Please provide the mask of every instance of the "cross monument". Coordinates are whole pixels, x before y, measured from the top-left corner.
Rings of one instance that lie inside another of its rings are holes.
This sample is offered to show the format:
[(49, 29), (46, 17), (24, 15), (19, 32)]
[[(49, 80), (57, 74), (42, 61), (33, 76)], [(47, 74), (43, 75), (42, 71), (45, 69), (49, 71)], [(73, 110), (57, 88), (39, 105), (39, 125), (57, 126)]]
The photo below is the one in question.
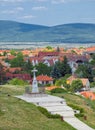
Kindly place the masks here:
[(33, 76), (32, 89), (32, 93), (39, 93), (38, 85), (36, 77), (36, 74), (34, 74), (38, 71), (34, 68), (32, 71), (33, 72)]

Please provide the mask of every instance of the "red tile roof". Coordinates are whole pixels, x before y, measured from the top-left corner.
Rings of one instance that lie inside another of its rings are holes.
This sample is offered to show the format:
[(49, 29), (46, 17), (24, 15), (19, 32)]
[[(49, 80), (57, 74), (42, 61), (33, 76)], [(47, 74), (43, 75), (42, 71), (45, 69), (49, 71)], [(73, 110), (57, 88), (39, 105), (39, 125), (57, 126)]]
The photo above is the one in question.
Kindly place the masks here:
[(95, 51), (95, 46), (91, 47), (90, 47), (85, 50), (89, 52)]
[(32, 80), (31, 76), (29, 75), (31, 74), (16, 74), (6, 73), (6, 78), (12, 78), (10, 79), (14, 78), (18, 78), (24, 80)]
[(29, 50), (23, 50), (22, 53), (24, 55), (28, 55), (32, 52)]
[(53, 81), (53, 78), (46, 75), (41, 75), (37, 76), (37, 81)]
[(0, 58), (1, 60), (6, 58), (6, 56), (0, 56)]
[(6, 57), (10, 60), (11, 60), (15, 58), (17, 56), (10, 55)]
[(21, 71), (21, 68), (19, 67), (15, 67), (13, 68), (8, 68), (8, 71), (12, 73), (14, 73), (16, 71)]
[(40, 52), (39, 51), (38, 56), (59, 56), (59, 52)]
[(82, 94), (83, 96), (92, 100), (95, 100), (95, 93), (94, 93), (90, 91), (85, 91), (81, 92), (81, 96)]
[(43, 61), (43, 57), (32, 57), (28, 59), (30, 60), (30, 62), (34, 61), (34, 62), (38, 61), (38, 63)]

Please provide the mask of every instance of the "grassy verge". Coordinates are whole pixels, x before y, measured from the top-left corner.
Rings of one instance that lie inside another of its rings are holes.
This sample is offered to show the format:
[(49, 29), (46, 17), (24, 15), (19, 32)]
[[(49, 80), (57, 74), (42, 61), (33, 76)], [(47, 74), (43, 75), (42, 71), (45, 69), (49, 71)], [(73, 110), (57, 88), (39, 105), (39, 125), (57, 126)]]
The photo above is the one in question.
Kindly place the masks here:
[(11, 86), (8, 85), (4, 86), (0, 86), (0, 130), (76, 130), (73, 128), (65, 122), (61, 121), (61, 119), (52, 119), (48, 118), (40, 112), (36, 106), (34, 105), (21, 100), (14, 97), (12, 96), (23, 94), (24, 90), (24, 87), (16, 86)]

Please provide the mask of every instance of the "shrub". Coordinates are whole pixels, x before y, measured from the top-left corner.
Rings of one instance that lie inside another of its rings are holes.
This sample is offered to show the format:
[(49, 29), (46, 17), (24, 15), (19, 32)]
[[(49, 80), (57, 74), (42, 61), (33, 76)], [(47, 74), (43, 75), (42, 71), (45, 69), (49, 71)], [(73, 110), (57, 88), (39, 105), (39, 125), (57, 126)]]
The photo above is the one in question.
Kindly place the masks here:
[(69, 106), (74, 109), (77, 110), (81, 111), (80, 112), (80, 113), (84, 113), (84, 109), (80, 107), (73, 104), (68, 103), (68, 107)]
[(68, 103), (68, 107), (69, 105), (72, 109), (77, 110), (81, 111), (79, 112), (81, 113), (76, 113), (75, 116), (78, 117), (84, 117), (84, 109), (80, 107), (73, 104)]
[(95, 81), (91, 83), (90, 86), (92, 88), (94, 88), (95, 86)]
[(52, 90), (51, 89), (51, 93), (63, 93), (67, 91), (61, 88), (56, 88)]
[(47, 84), (44, 86), (49, 87), (51, 86), (51, 84)]
[(76, 117), (84, 117), (85, 116), (84, 113), (78, 113), (80, 114), (75, 114)]
[(15, 78), (11, 80), (10, 79), (9, 84), (16, 85), (23, 85), (21, 86), (25, 85), (28, 85), (28, 82), (22, 80), (17, 78)]
[(61, 118), (61, 116), (57, 114), (54, 115), (48, 112), (45, 108), (38, 106), (39, 111), (47, 117), (50, 118)]

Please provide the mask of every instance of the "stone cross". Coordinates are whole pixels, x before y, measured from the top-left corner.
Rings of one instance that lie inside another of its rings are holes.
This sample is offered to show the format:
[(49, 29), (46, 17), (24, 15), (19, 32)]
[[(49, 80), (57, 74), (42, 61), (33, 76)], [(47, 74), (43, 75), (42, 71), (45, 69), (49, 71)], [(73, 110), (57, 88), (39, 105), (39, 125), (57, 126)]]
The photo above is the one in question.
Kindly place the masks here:
[(34, 68), (32, 71), (33, 72), (33, 76), (32, 89), (32, 93), (39, 93), (38, 85), (36, 77), (36, 74), (34, 74), (38, 71)]

